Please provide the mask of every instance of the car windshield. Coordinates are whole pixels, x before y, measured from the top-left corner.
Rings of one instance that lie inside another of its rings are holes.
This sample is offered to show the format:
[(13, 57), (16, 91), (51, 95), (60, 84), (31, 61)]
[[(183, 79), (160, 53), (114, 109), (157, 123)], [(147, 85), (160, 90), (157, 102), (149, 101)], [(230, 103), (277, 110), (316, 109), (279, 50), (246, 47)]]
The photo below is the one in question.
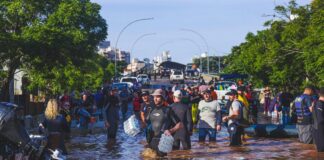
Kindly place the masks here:
[(124, 78), (123, 77), (122, 82), (128, 82), (135, 83), (136, 81), (136, 79), (134, 78)]
[(175, 70), (174, 75), (182, 75), (182, 72), (180, 71), (176, 71)]
[(234, 85), (236, 84), (233, 82), (219, 82), (215, 84), (215, 89), (218, 90), (230, 90), (230, 88), (233, 84)]

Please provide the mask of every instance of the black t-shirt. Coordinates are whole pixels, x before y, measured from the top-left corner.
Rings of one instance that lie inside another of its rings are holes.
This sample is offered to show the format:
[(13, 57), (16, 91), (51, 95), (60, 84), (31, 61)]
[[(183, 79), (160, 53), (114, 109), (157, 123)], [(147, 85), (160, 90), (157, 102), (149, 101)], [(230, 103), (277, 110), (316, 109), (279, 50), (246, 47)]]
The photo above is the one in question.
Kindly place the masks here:
[(157, 137), (161, 135), (165, 130), (170, 129), (176, 124), (180, 122), (180, 119), (178, 118), (170, 107), (160, 106), (155, 106), (149, 115), (149, 120), (152, 126), (153, 132), (154, 132), (154, 136)]
[(108, 122), (111, 123), (117, 122), (119, 119), (119, 109), (120, 111), (119, 104), (118, 106), (119, 101), (118, 97), (114, 95), (108, 95), (106, 99), (106, 103), (104, 104), (108, 105), (108, 107), (106, 111), (107, 119)]
[(48, 132), (56, 132), (61, 133), (70, 131), (69, 130), (69, 128), (66, 120), (62, 115), (58, 115), (55, 119), (50, 120), (46, 118), (45, 119), (43, 123), (44, 127), (47, 128)]
[(323, 129), (324, 127), (324, 101), (320, 101), (320, 100), (316, 102), (314, 110), (315, 113), (314, 118), (314, 128), (317, 129)]
[(192, 131), (193, 124), (192, 119), (192, 117), (191, 110), (188, 105), (181, 103), (174, 103), (170, 105), (170, 106), (174, 112), (178, 117), (183, 124), (184, 124), (184, 128), (176, 132), (175, 135), (182, 136), (186, 135), (189, 132), (187, 131)]

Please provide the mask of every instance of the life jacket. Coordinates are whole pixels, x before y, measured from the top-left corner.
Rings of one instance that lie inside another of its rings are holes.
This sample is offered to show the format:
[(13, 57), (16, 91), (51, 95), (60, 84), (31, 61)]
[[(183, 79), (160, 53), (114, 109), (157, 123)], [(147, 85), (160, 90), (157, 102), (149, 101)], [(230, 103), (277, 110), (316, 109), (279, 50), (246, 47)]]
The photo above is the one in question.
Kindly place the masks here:
[(294, 104), (296, 109), (296, 113), (298, 118), (298, 121), (301, 121), (305, 118), (303, 117), (308, 117), (312, 115), (312, 113), (310, 111), (308, 106), (306, 106), (305, 101), (306, 95), (302, 95), (298, 97), (295, 100)]

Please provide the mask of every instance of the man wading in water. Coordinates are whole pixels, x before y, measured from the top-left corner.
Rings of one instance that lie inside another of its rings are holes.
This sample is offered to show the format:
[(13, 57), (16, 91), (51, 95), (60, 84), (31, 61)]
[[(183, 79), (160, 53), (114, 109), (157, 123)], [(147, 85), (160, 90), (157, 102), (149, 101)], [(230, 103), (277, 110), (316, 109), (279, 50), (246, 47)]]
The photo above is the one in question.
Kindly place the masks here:
[(162, 157), (166, 155), (166, 153), (159, 151), (158, 146), (161, 136), (163, 133), (168, 136), (170, 136), (178, 130), (182, 128), (184, 126), (183, 125), (180, 121), (180, 120), (175, 114), (171, 108), (163, 105), (164, 103), (163, 93), (161, 89), (156, 89), (152, 95), (153, 97), (154, 95), (154, 102), (155, 106), (154, 107), (151, 111), (149, 115), (149, 123), (151, 123), (153, 132), (154, 132), (154, 135), (150, 143), (149, 142), (149, 147), (154, 150), (157, 154), (157, 155)]
[(141, 127), (144, 128), (147, 142), (149, 144), (151, 142), (152, 136), (151, 132), (152, 130), (151, 124), (149, 122), (149, 115), (153, 107), (154, 103), (150, 97), (150, 95), (148, 91), (143, 91), (141, 94), (143, 102), (141, 104), (141, 114), (140, 112), (141, 118)]
[(180, 149), (180, 141), (184, 150), (187, 150), (191, 148), (191, 142), (190, 137), (192, 134), (192, 129), (193, 127), (191, 110), (188, 105), (184, 104), (181, 102), (182, 96), (182, 94), (180, 90), (176, 90), (173, 95), (173, 99), (174, 103), (170, 105), (170, 106), (175, 113), (180, 119), (184, 126), (183, 128), (177, 131), (174, 135), (174, 140), (173, 149)]

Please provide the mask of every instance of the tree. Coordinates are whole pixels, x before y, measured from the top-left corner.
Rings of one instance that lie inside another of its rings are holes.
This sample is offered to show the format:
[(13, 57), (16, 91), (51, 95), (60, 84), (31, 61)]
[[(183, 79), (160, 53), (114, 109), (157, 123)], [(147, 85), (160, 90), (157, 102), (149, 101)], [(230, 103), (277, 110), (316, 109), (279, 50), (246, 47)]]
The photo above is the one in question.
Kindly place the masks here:
[(102, 86), (103, 82), (112, 78), (114, 73), (114, 64), (109, 62), (106, 58), (95, 54), (87, 60), (80, 66), (74, 66), (71, 62), (67, 65), (63, 67), (55, 67), (51, 70), (47, 72), (43, 72), (39, 70), (29, 70), (27, 73), (31, 81), (28, 87), (29, 91), (36, 90), (40, 90), (44, 91), (48, 95), (57, 95), (61, 93), (66, 90), (70, 90), (70, 91), (74, 90), (81, 91), (86, 89), (89, 90), (94, 91), (98, 88)]
[(311, 10), (310, 23), (307, 29), (308, 33), (308, 36), (303, 40), (304, 41), (300, 44), (303, 45), (303, 53), (301, 58), (303, 58), (305, 63), (305, 71), (310, 84), (313, 84), (319, 86), (324, 86), (324, 30), (324, 2), (320, 0), (314, 0), (311, 5)]
[(288, 6), (275, 6), (275, 19), (265, 22), (266, 29), (257, 32), (256, 34), (248, 33), (246, 37), (246, 41), (237, 46), (233, 47), (232, 52), (226, 59), (227, 66), (225, 70), (228, 73), (239, 73), (248, 74), (252, 77), (251, 80), (259, 86), (270, 85), (282, 90), (289, 90), (295, 92), (299, 92), (302, 87), (307, 84), (318, 86), (323, 85), (324, 81), (324, 55), (323, 38), (324, 30), (323, 1), (315, 0), (310, 5), (302, 6), (298, 6), (294, 0), (291, 0)]
[(92, 3), (88, 0), (49, 0), (45, 1), (33, 0), (24, 1), (18, 0), (2, 0), (0, 4), (0, 61), (2, 65), (7, 67), (7, 74), (2, 87), (1, 96), (1, 100), (8, 101), (9, 83), (13, 78), (16, 70), (21, 68), (39, 71), (51, 71), (60, 70), (60, 67), (69, 66), (69, 65), (76, 66), (80, 65), (95, 52), (96, 48), (100, 41), (104, 40), (107, 34), (107, 26), (105, 20), (99, 15), (100, 7), (98, 4)]

